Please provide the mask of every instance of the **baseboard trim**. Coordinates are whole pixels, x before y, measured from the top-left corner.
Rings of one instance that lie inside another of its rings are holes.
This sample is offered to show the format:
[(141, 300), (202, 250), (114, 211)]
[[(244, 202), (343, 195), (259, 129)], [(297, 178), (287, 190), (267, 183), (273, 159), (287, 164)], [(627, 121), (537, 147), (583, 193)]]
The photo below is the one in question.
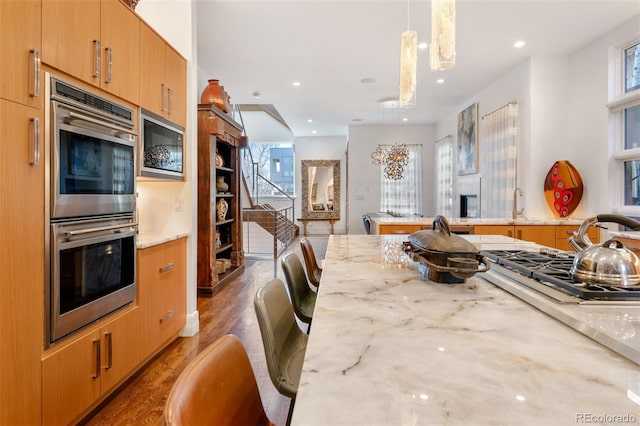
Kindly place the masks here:
[(184, 327), (180, 330), (179, 335), (181, 337), (191, 337), (195, 335), (199, 332), (199, 311), (195, 310), (194, 312), (186, 316), (186, 322)]

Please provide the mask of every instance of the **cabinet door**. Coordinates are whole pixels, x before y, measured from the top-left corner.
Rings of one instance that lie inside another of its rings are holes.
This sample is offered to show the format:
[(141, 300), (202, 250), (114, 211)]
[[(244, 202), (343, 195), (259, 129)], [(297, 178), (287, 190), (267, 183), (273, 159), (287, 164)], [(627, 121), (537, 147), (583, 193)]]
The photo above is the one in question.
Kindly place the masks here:
[(101, 378), (101, 392), (104, 393), (109, 391), (136, 368), (141, 362), (143, 357), (140, 342), (140, 333), (138, 309), (136, 308), (123, 315), (107, 324), (101, 328), (102, 347), (101, 362), (102, 373)]
[(186, 61), (167, 45), (166, 47), (166, 77), (165, 75), (168, 93), (167, 96), (167, 118), (172, 121), (186, 128)]
[(474, 225), (474, 233), (481, 235), (502, 235), (510, 237), (514, 237), (514, 227), (511, 225)]
[(144, 22), (140, 21), (139, 25), (140, 33), (140, 73), (139, 77), (140, 93), (140, 105), (145, 108), (160, 115), (164, 115), (166, 107), (165, 72), (165, 42), (151, 29)]
[[(5, 0), (0, 2), (0, 46), (2, 46), (2, 55), (0, 55), (0, 80), (0, 98), (7, 99), (27, 105), (39, 108), (42, 102), (42, 87), (39, 83), (37, 71), (39, 67), (38, 61), (41, 49), (41, 0)], [(39, 92), (39, 97), (35, 95)]]
[(555, 247), (556, 242), (555, 237), (555, 225), (517, 225), (515, 228), (515, 238), (527, 241), (531, 241), (544, 246)]
[[(4, 320), (0, 322), (0, 408), (0, 424), (39, 424), (41, 395), (40, 360), (44, 338), (43, 334), (44, 314), (44, 187), (43, 142), (38, 143), (34, 140), (36, 129), (43, 135), (42, 111), (0, 99), (0, 179), (4, 188), (0, 192), (0, 228), (2, 232), (0, 247), (0, 268), (2, 272), (0, 290), (0, 311)], [(40, 164), (32, 164), (37, 149), (41, 159)]]
[(397, 224), (393, 225), (387, 224), (382, 224), (378, 226), (379, 234), (410, 234), (420, 230), (420, 225), (405, 225)]
[[(567, 239), (572, 236), (574, 232), (577, 232), (580, 226), (578, 225), (556, 225), (556, 241), (555, 248), (562, 250), (569, 251), (575, 251), (575, 249), (568, 243)], [(592, 243), (598, 243), (600, 239), (599, 237), (600, 229), (592, 226), (588, 229), (587, 234)]]
[(69, 423), (85, 410), (99, 398), (101, 393), (101, 382), (100, 378), (101, 370), (100, 360), (101, 352), (101, 338), (99, 329), (92, 333), (69, 344), (42, 361), (43, 411), (43, 424), (60, 425)]
[(101, 28), (102, 62), (101, 87), (106, 90), (137, 105), (139, 96), (139, 84), (140, 80), (139, 73), (140, 68), (139, 19), (133, 12), (118, 0), (101, 0)]
[(154, 352), (182, 327), (185, 323), (186, 305), (186, 242), (181, 239), (143, 249), (138, 251), (138, 267), (139, 305), (141, 313), (141, 336), (143, 349), (145, 356)]
[(47, 64), (94, 85), (99, 86), (100, 82), (99, 78), (101, 53), (100, 44), (100, 0), (42, 0), (42, 61)]

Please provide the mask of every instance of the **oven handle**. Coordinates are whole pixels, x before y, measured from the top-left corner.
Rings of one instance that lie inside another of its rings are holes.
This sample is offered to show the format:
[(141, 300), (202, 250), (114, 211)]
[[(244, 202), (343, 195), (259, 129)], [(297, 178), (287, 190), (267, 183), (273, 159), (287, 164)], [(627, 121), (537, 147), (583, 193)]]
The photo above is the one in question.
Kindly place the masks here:
[(137, 136), (137, 133), (126, 130), (118, 126), (99, 120), (79, 114), (73, 112), (69, 112), (65, 118), (64, 116), (64, 122), (67, 124), (71, 124), (74, 120), (78, 120), (87, 122), (105, 127), (119, 132), (134, 136)]
[(129, 228), (138, 226), (138, 222), (124, 225), (122, 224), (117, 225), (113, 225), (101, 227), (86, 229), (71, 231), (65, 231), (65, 236), (69, 237), (79, 235), (87, 234), (96, 232), (112, 230), (116, 229)]

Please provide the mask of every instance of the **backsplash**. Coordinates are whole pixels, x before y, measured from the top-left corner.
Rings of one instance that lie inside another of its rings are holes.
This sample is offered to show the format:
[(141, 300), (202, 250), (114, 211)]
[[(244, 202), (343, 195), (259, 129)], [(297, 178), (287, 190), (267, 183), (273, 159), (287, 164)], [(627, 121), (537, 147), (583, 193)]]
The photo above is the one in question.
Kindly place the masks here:
[(171, 235), (190, 233), (196, 232), (195, 225), (192, 226), (193, 209), (195, 208), (196, 201), (189, 186), (189, 182), (145, 181), (138, 180), (137, 185), (137, 210), (139, 226), (139, 233), (144, 234)]

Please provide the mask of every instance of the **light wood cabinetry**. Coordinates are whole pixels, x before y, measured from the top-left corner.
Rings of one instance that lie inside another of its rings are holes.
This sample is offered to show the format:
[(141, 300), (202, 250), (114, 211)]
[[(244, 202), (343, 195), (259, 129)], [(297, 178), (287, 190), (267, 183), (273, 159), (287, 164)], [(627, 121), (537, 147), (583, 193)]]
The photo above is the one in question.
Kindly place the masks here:
[(119, 0), (42, 0), (42, 61), (50, 66), (134, 103), (138, 103), (139, 65), (139, 18)]
[(180, 239), (138, 250), (138, 302), (140, 306), (142, 333), (140, 337), (142, 347), (145, 354), (153, 353), (177, 336), (180, 329), (185, 326), (186, 312), (186, 238)]
[(2, 232), (0, 247), (0, 268), (2, 272), (0, 290), (0, 311), (2, 315), (0, 326), (0, 424), (41, 424), (41, 413), (40, 356), (44, 339), (44, 212), (44, 163), (36, 161), (38, 156), (43, 159), (43, 141), (36, 142), (36, 132), (43, 136), (43, 119), (41, 110), (0, 99), (0, 177), (3, 187), (0, 193), (0, 226)]
[(43, 417), (43, 424), (68, 424), (83, 413), (116, 385), (123, 381), (142, 360), (139, 341), (140, 331), (138, 327), (138, 308), (137, 307), (119, 315), (101, 327), (81, 336), (65, 345), (58, 350), (53, 349), (42, 361)]
[(39, 76), (41, 45), (41, 0), (19, 0), (8, 1), (0, 1), (0, 44), (2, 51), (0, 58), (0, 98), (6, 99), (40, 109), (42, 102), (42, 91)]
[(181, 126), (186, 126), (186, 61), (146, 24), (140, 21), (140, 105), (145, 108)]
[[(197, 263), (198, 275), (198, 289), (211, 293), (215, 287), (228, 281), (244, 270), (244, 254), (242, 244), (242, 220), (240, 200), (240, 162), (239, 147), (242, 128), (224, 113), (211, 105), (203, 104), (198, 107), (198, 255)], [(223, 273), (217, 274), (216, 259), (228, 259), (232, 266)], [(216, 191), (216, 179), (221, 175), (229, 187), (223, 194)], [(222, 200), (227, 203), (228, 209), (225, 217), (217, 217), (216, 206)], [(223, 165), (216, 165), (216, 153), (222, 157)], [(216, 237), (217, 233), (220, 239), (219, 244)]]
[[(381, 224), (377, 226), (377, 234), (410, 234), (417, 231), (421, 230), (423, 228), (419, 225), (414, 225), (404, 224), (406, 225), (398, 224)], [(424, 229), (431, 229), (431, 227), (427, 227), (429, 228)]]
[[(568, 244), (567, 239), (573, 232), (578, 230), (579, 225), (474, 225), (474, 234), (491, 235), (503, 235), (527, 241), (531, 241), (539, 244), (567, 251), (571, 251), (574, 249)], [(592, 242), (599, 242), (599, 233), (597, 229), (592, 227), (588, 231), (588, 235)]]

